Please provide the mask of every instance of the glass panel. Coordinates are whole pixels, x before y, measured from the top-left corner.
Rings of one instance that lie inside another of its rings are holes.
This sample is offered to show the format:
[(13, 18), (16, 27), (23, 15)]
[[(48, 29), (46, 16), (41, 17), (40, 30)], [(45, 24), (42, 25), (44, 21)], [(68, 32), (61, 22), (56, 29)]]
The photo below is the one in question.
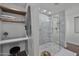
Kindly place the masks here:
[(56, 53), (60, 50), (59, 42), (60, 44), (59, 39), (59, 15), (53, 15), (53, 21), (52, 19), (53, 25), (53, 40), (54, 48), (52, 48), (52, 50), (55, 54)]

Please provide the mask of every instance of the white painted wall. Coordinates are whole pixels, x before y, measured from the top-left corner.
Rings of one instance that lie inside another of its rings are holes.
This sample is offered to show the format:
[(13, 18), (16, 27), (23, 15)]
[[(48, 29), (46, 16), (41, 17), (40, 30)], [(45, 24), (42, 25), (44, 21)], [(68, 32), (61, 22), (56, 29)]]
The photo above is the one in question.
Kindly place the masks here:
[[(32, 29), (32, 38), (29, 42), (30, 45), (31, 43), (32, 48), (30, 52), (30, 53), (33, 57), (33, 55), (35, 56), (39, 56), (39, 30), (38, 32), (39, 28), (39, 17), (38, 4), (30, 4), (31, 6), (31, 17)], [(31, 54), (31, 53), (32, 53), (32, 54)]]
[(23, 37), (26, 36), (25, 27), (24, 28), (25, 24), (21, 23), (15, 23), (5, 22), (1, 23), (3, 24), (2, 27), (3, 27), (2, 30), (3, 34), (4, 32), (8, 32), (8, 37), (11, 38)]
[(67, 10), (66, 11), (66, 42), (68, 42), (79, 45), (79, 33), (75, 33), (74, 30), (74, 17), (79, 16), (79, 5), (74, 6), (72, 7)]

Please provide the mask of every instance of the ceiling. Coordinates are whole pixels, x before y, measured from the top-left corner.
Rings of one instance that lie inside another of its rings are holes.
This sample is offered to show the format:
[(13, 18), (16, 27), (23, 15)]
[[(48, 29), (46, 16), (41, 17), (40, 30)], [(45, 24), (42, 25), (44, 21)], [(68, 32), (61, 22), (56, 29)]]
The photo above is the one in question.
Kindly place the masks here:
[(26, 7), (26, 3), (9, 3), (12, 4), (25, 8)]
[(79, 6), (79, 3), (37, 3), (36, 6), (37, 4), (39, 8), (44, 9), (48, 11), (51, 11), (52, 13), (61, 11), (62, 10), (66, 10), (75, 6)]

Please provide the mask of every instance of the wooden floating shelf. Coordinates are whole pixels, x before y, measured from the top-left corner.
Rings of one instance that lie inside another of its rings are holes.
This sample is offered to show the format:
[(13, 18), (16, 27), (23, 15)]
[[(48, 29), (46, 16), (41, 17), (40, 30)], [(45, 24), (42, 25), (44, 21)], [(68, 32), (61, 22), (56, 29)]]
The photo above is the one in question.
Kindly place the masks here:
[(25, 21), (16, 21), (15, 19), (15, 21), (11, 19), (4, 19), (0, 18), (0, 21), (4, 22), (8, 22), (17, 23), (25, 23)]
[(22, 15), (24, 15), (25, 17), (26, 13), (27, 12), (23, 11), (13, 10), (13, 9), (2, 6), (0, 6), (0, 9), (1, 7), (2, 11), (12, 13)]

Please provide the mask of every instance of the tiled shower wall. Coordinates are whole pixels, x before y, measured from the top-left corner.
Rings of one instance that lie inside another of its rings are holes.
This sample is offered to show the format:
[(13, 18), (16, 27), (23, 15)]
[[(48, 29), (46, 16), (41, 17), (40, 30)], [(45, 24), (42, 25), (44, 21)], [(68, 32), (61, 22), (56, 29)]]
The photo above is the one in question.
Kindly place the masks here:
[(39, 14), (39, 45), (42, 45), (52, 41), (51, 39), (52, 29), (51, 24), (51, 20), (49, 16), (41, 14)]

